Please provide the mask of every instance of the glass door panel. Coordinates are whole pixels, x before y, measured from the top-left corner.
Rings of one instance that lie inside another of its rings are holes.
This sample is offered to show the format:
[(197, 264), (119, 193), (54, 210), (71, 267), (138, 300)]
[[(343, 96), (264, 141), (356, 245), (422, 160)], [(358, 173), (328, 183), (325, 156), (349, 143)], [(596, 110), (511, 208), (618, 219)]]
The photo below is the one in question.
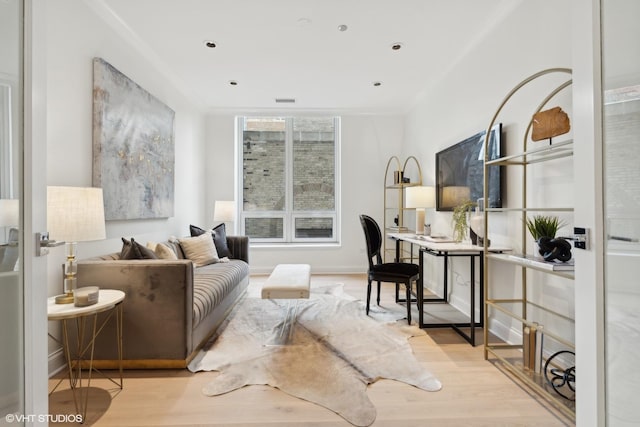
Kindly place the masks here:
[(605, 292), (606, 386), (607, 426), (640, 426), (640, 323), (637, 318), (640, 305), (640, 187), (640, 73), (640, 30), (636, 20), (640, 14), (640, 3), (636, 0), (602, 0), (602, 65), (604, 95), (603, 118), (605, 227)]
[(22, 95), (22, 62), (23, 4), (22, 0), (2, 0), (0, 4), (0, 344), (0, 420), (12, 422), (11, 426), (24, 424), (5, 417), (9, 414), (24, 414), (24, 395), (23, 278), (21, 266), (23, 240), (21, 230), (21, 164), (23, 116)]

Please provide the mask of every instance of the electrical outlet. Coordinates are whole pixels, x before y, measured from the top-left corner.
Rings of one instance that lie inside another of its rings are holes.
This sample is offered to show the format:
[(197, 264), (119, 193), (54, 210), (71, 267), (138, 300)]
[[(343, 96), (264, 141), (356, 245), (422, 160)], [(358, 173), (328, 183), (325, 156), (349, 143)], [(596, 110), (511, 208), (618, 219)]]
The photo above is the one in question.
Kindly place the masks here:
[(589, 244), (589, 229), (580, 227), (574, 227), (574, 236), (573, 240), (575, 248), (579, 249), (588, 250), (590, 245)]

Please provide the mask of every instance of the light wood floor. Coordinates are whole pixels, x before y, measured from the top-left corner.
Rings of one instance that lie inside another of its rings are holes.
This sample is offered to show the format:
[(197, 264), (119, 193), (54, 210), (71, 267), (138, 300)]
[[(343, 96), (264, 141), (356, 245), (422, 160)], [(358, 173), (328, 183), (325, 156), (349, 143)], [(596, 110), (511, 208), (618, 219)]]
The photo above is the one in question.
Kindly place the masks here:
[[(368, 395), (377, 409), (376, 427), (393, 426), (545, 426), (567, 426), (574, 425), (546, 405), (542, 399), (529, 393), (483, 358), (482, 345), (472, 347), (451, 329), (427, 329), (425, 335), (411, 338), (410, 342), (417, 359), (443, 383), (443, 389), (438, 392), (427, 392), (402, 383), (383, 379), (368, 387)], [(89, 408), (85, 425), (102, 426), (347, 426), (351, 425), (330, 410), (285, 394), (267, 386), (251, 386), (217, 397), (207, 397), (201, 393), (201, 388), (218, 374), (213, 372), (190, 373), (186, 370), (160, 370), (156, 371), (125, 371), (124, 389), (120, 391), (106, 380), (93, 380), (90, 392)], [(347, 293), (362, 299), (366, 298), (366, 279), (364, 275), (312, 276), (312, 283), (344, 283)], [(76, 414), (66, 380), (49, 398), (49, 414)], [(394, 306), (392, 284), (383, 284), (381, 306)], [(263, 276), (254, 276), (251, 281), (265, 280)], [(50, 388), (57, 382), (51, 379)]]

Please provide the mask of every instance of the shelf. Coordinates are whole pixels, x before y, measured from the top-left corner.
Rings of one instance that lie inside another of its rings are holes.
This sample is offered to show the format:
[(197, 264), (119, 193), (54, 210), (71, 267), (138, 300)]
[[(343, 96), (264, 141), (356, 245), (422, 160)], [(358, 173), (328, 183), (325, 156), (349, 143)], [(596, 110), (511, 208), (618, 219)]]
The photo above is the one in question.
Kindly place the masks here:
[[(383, 261), (388, 262), (392, 261), (395, 256), (395, 242), (393, 242), (391, 247), (388, 247), (389, 242), (388, 233), (407, 232), (412, 232), (405, 226), (407, 219), (412, 217), (404, 215), (408, 212), (414, 212), (416, 208), (406, 208), (404, 203), (405, 193), (403, 189), (422, 185), (422, 172), (418, 160), (413, 156), (409, 156), (402, 165), (396, 156), (392, 156), (387, 163), (384, 178), (384, 218), (383, 222), (384, 226), (383, 247)], [(405, 176), (407, 171), (407, 167), (410, 162), (414, 165), (417, 172), (417, 179), (412, 175), (415, 182), (404, 183), (402, 182), (390, 184), (393, 181), (397, 179), (396, 172), (400, 172), (400, 176)], [(390, 226), (387, 224), (397, 224), (397, 226)], [(401, 251), (405, 252), (401, 244)]]
[(522, 355), (521, 351), (508, 346), (492, 345), (485, 346), (487, 351), (496, 358), (495, 365), (500, 369), (505, 369), (517, 377), (524, 383), (541, 396), (548, 402), (570, 419), (575, 422), (575, 401), (566, 399), (556, 393), (548, 383), (542, 374), (530, 369), (525, 368), (522, 363)]
[(489, 208), (485, 210), (488, 212), (573, 212), (575, 208), (567, 207), (544, 208), (538, 207), (529, 207), (527, 208)]
[(540, 260), (536, 260), (530, 256), (526, 257), (522, 255), (514, 254), (499, 254), (487, 253), (487, 258), (524, 267), (529, 268), (573, 280), (575, 276), (574, 270), (555, 269), (563, 267), (560, 265), (556, 265)]
[(400, 183), (398, 184), (394, 184), (385, 186), (385, 189), (392, 190), (403, 189), (409, 187), (422, 185), (419, 183)]
[[(559, 295), (554, 294), (551, 299), (547, 298), (546, 283), (555, 283), (555, 277), (575, 281), (574, 267), (568, 270), (565, 264), (553, 264), (529, 255), (499, 254), (485, 252), (483, 278), (485, 284), (484, 305), (485, 303), (484, 320), (488, 326), (493, 320), (503, 322), (508, 332), (505, 340), (519, 342), (515, 337), (521, 333), (520, 343), (490, 343), (489, 327), (484, 329), (485, 349), (485, 359), (491, 359), (497, 367), (521, 381), (569, 418), (575, 422), (575, 401), (564, 398), (551, 386), (540, 372), (544, 370), (545, 359), (564, 351), (576, 352), (573, 337), (576, 329), (572, 311), (557, 301)], [(548, 74), (556, 73), (569, 74), (568, 79), (545, 94), (540, 94), (543, 98), (528, 122), (523, 123), (524, 133), (520, 152), (491, 160), (485, 157), (484, 173), (487, 174), (491, 166), (501, 166), (506, 172), (518, 167), (523, 168), (512, 174), (510, 185), (520, 186), (522, 198), (518, 206), (515, 201), (509, 207), (485, 209), (484, 221), (487, 236), (491, 239), (490, 221), (492, 213), (517, 212), (523, 215), (519, 232), (514, 232), (514, 236), (525, 249), (529, 234), (525, 220), (528, 212), (548, 212), (552, 214), (563, 212), (574, 212), (573, 207), (528, 207), (528, 194), (535, 192), (538, 181), (529, 181), (527, 165), (570, 158), (573, 154), (573, 139), (555, 142), (551, 139), (532, 141), (531, 132), (536, 126), (536, 115), (542, 111), (546, 104), (562, 90), (571, 85), (571, 70), (567, 68), (550, 68), (538, 72), (524, 79), (508, 93), (496, 111), (492, 120), (486, 128), (492, 129), (500, 113), (514, 94), (531, 81)], [(521, 267), (515, 274), (490, 275), (490, 269), (498, 264), (506, 264)], [(567, 359), (554, 359), (550, 364), (567, 372), (574, 369), (574, 364)], [(569, 300), (576, 287), (565, 281), (558, 281), (568, 286), (553, 288)], [(488, 206), (488, 183), (484, 181), (484, 205)], [(575, 372), (568, 374), (572, 379), (572, 387), (575, 386)], [(485, 138), (484, 150), (487, 154), (488, 138)], [(509, 294), (509, 298), (498, 298)], [(556, 366), (564, 363), (570, 366)], [(565, 133), (565, 139), (571, 137)], [(536, 274), (529, 274), (529, 269)], [(576, 395), (571, 391), (571, 398)]]
[[(489, 166), (496, 165), (502, 166), (509, 165), (526, 165), (561, 158), (569, 157), (573, 155), (573, 140), (570, 140), (561, 142), (554, 143), (520, 153), (485, 162)], [(540, 144), (545, 144), (541, 140)]]
[[(503, 304), (521, 304), (524, 302), (519, 299), (492, 299), (486, 301), (486, 305), (494, 308), (506, 315), (520, 322), (524, 325), (531, 326), (535, 325), (541, 333), (550, 337), (557, 342), (573, 350), (575, 349), (575, 345), (573, 343), (553, 332), (544, 328), (544, 326), (536, 322), (526, 319), (514, 312), (514, 311), (504, 307)], [(534, 306), (546, 312), (571, 322), (575, 322), (574, 320), (566, 316), (525, 300), (524, 303)]]

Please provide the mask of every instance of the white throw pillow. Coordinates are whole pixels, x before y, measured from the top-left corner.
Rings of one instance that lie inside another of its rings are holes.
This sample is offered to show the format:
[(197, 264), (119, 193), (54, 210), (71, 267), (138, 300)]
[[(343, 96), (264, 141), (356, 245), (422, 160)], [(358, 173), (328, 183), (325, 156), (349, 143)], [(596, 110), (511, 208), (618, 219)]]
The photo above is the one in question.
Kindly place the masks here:
[(147, 248), (151, 249), (156, 255), (159, 259), (174, 260), (178, 259), (176, 254), (173, 250), (163, 243), (147, 242)]
[(196, 267), (200, 267), (206, 265), (219, 262), (219, 258), (214, 244), (211, 232), (209, 231), (199, 236), (193, 237), (187, 237), (178, 239), (181, 247), (186, 256), (189, 260), (193, 261)]

